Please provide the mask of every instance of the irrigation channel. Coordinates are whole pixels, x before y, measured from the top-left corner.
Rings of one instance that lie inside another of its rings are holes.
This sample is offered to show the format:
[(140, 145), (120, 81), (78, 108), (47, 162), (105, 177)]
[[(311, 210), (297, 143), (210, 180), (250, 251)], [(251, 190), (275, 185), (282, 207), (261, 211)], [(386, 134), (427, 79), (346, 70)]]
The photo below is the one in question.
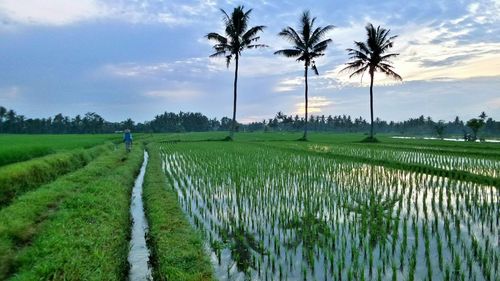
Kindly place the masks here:
[(130, 209), (133, 220), (128, 261), (130, 265), (129, 280), (134, 281), (139, 281), (152, 280), (152, 272), (149, 261), (150, 253), (146, 243), (146, 237), (148, 229), (148, 224), (145, 215), (143, 206), (142, 195), (144, 177), (148, 161), (148, 153), (144, 150), (144, 161), (134, 185)]
[(312, 155), (287, 153), (269, 148), (244, 146), (236, 144), (220, 149), (219, 144), (179, 144), (164, 145), (162, 149), (163, 168), (179, 198), (179, 202), (193, 225), (202, 232), (207, 243), (218, 280), (448, 280), (498, 281), (499, 276), (500, 238), (499, 221), (499, 191), (497, 187), (379, 166), (325, 158)]

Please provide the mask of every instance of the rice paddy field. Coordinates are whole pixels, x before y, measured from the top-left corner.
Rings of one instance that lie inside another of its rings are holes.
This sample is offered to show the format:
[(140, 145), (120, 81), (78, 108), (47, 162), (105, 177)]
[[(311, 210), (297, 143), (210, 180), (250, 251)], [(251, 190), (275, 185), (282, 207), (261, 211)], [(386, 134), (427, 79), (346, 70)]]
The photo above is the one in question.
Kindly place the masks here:
[(455, 147), (441, 142), (392, 142), (388, 140), (379, 144), (365, 144), (351, 141), (349, 136), (331, 136), (330, 144), (326, 136), (318, 136), (315, 142), (280, 141), (277, 135), (273, 141), (258, 139), (230, 143), (216, 142), (198, 142), (193, 135), (190, 142), (175, 141), (161, 145), (163, 168), (173, 189), (177, 192), (180, 204), (192, 224), (203, 233), (218, 280), (499, 280), (500, 237), (499, 222), (500, 210), (498, 184), (500, 165), (497, 147), (487, 147), (460, 145)]
[[(459, 143), (436, 140), (394, 139), (389, 136), (379, 136), (380, 143), (362, 143), (363, 136), (354, 134), (312, 134), (308, 142), (296, 141), (301, 135), (290, 133), (239, 133), (234, 142), (220, 141), (226, 133), (188, 133), (139, 136), (130, 154), (119, 143), (121, 135), (50, 136), (0, 136), (0, 155), (19, 155), (0, 165), (0, 280), (128, 280), (131, 265), (127, 258), (130, 248), (132, 218), (130, 210), (135, 196), (142, 196), (148, 227), (145, 232), (153, 280), (452, 280), (500, 281), (500, 143)], [(131, 192), (142, 165), (143, 182), (142, 195)], [(46, 147), (45, 153), (32, 153), (40, 147)], [(146, 149), (150, 158), (142, 157)]]

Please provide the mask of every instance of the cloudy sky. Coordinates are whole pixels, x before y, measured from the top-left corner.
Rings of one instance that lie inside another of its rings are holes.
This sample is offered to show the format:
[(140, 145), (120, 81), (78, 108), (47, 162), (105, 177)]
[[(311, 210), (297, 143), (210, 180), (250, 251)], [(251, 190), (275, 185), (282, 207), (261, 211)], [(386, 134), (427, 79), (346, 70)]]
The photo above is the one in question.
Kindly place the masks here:
[(329, 115), (348, 114), (367, 118), (369, 114), (369, 79), (350, 78), (339, 72), (348, 58), (345, 49), (352, 46), (353, 40), (362, 41), (365, 36), (364, 26), (368, 22), (388, 28), (398, 37), (393, 50), (401, 54), (394, 62), (397, 72), (405, 79), (402, 83), (389, 80), (380, 74), (376, 76), (375, 99), (375, 115), (387, 120), (401, 120), (422, 115), (448, 120), (458, 115), (462, 118), (471, 118), (483, 111), (495, 119), (500, 119), (500, 0), (465, 1), (461, 0), (386, 0), (286, 0), (282, 1), (262, 0), (242, 1), (218, 0), (0, 0), (0, 104), (28, 117), (46, 117), (61, 113), (72, 116), (90, 111), (99, 113), (108, 120), (117, 121), (130, 117), (138, 121), (148, 120), (165, 111), (197, 111), (213, 117), (231, 116), (233, 65), (227, 70), (224, 60), (207, 58), (213, 49), (203, 35), (213, 31), (222, 32), (220, 7), (229, 11), (238, 4), (253, 9), (250, 25), (267, 25), (260, 42), (271, 46), (267, 49), (245, 51), (240, 62), (238, 118), (242, 123), (274, 116), (279, 111), (289, 114), (303, 113), (303, 81), (301, 64), (291, 59), (274, 56), (273, 51), (289, 46), (275, 35), (285, 26), (297, 27), (300, 12), (309, 8), (320, 25), (332, 24), (337, 27), (328, 35), (333, 41), (325, 56), (317, 61), (320, 75), (310, 79), (310, 113)]

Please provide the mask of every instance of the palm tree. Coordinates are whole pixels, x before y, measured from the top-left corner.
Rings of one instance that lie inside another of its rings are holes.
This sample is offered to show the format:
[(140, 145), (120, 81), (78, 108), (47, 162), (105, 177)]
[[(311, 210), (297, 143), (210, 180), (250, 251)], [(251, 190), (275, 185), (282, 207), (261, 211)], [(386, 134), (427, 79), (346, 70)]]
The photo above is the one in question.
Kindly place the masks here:
[(347, 67), (346, 67), (340, 71), (348, 71), (352, 72), (350, 78), (357, 75), (361, 75), (368, 71), (370, 78), (370, 103), (371, 119), (370, 140), (374, 140), (373, 106), (373, 84), (375, 71), (381, 72), (397, 80), (402, 80), (401, 76), (393, 71), (390, 59), (399, 55), (396, 53), (387, 53), (389, 49), (393, 47), (393, 39), (398, 36), (389, 37), (390, 30), (382, 28), (379, 26), (376, 28), (370, 22), (365, 28), (367, 32), (367, 42), (354, 42), (356, 49), (347, 49), (349, 56), (353, 61), (347, 63)]
[(245, 12), (243, 6), (237, 6), (230, 15), (222, 9), (220, 10), (223, 14), (223, 20), (225, 27), (225, 34), (226, 36), (213, 32), (206, 35), (207, 39), (215, 42), (214, 48), (215, 53), (209, 56), (214, 57), (225, 56), (227, 65), (228, 68), (234, 56), (235, 64), (234, 85), (233, 116), (229, 139), (233, 138), (236, 125), (237, 86), (239, 61), (242, 50), (267, 47), (266, 45), (255, 43), (261, 38), (256, 35), (266, 27), (261, 25), (252, 27), (248, 29), (248, 24), (252, 8)]
[(328, 44), (333, 41), (330, 39), (323, 40), (327, 32), (335, 27), (332, 25), (328, 25), (324, 27), (318, 27), (314, 29), (314, 25), (316, 18), (311, 18), (309, 11), (304, 11), (301, 18), (299, 32), (289, 26), (283, 29), (278, 35), (282, 37), (293, 44), (292, 48), (276, 51), (274, 54), (282, 55), (291, 58), (297, 58), (297, 61), (304, 62), (305, 94), (305, 121), (304, 134), (301, 140), (307, 140), (308, 101), (308, 71), (309, 67), (314, 71), (316, 75), (319, 75), (314, 59), (323, 56)]

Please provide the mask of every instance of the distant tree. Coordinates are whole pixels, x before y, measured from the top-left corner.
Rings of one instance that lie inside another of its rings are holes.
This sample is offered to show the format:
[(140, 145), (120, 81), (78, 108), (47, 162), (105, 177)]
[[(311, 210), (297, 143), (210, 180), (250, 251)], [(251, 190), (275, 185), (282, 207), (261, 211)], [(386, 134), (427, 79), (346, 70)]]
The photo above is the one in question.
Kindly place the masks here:
[(320, 27), (314, 28), (314, 24), (317, 18), (311, 18), (309, 11), (304, 11), (301, 17), (300, 26), (298, 32), (296, 30), (289, 26), (283, 29), (278, 35), (293, 44), (292, 48), (276, 51), (275, 54), (291, 58), (295, 58), (300, 62), (304, 63), (305, 96), (305, 120), (303, 140), (307, 140), (308, 120), (308, 69), (311, 68), (317, 76), (319, 73), (315, 61), (316, 58), (324, 56), (324, 52), (328, 46), (332, 41), (331, 39), (324, 39), (328, 31), (332, 30), (335, 27), (332, 25), (328, 25), (324, 27)]
[(87, 133), (91, 133), (93, 134), (98, 133), (102, 133), (103, 131), (104, 123), (105, 121), (101, 116), (94, 112), (89, 112), (87, 113), (86, 113), (82, 121), (83, 123), (84, 131)]
[(131, 118), (130, 118), (126, 119), (126, 120), (122, 122), (122, 128), (125, 129), (130, 129), (134, 128), (135, 123), (134, 122)]
[(72, 122), (71, 129), (73, 133), (81, 133), (82, 127), (82, 119), (80, 115), (76, 115), (75, 118), (72, 119)]
[(0, 132), (4, 131), (3, 130), (3, 125), (4, 117), (6, 116), (7, 110), (5, 107), (1, 106), (0, 107)]
[(479, 116), (479, 118), (473, 118), (468, 121), (467, 121), (466, 125), (471, 129), (473, 133), (472, 140), (477, 140), (477, 134), (480, 129), (485, 125), (485, 120), (487, 116), (483, 111)]
[(466, 125), (471, 129), (473, 133), (472, 140), (476, 140), (477, 138), (477, 134), (480, 128), (484, 125), (484, 121), (480, 119), (474, 118), (467, 121)]
[(347, 66), (341, 71), (347, 71), (351, 72), (350, 78), (351, 77), (364, 74), (367, 70), (370, 76), (370, 110), (371, 114), (370, 139), (374, 138), (373, 105), (373, 85), (375, 72), (382, 72), (388, 76), (401, 81), (402, 79), (400, 75), (393, 71), (393, 67), (391, 64), (390, 59), (400, 55), (395, 53), (387, 53), (393, 46), (393, 40), (398, 36), (393, 36), (389, 37), (390, 30), (382, 28), (379, 25), (376, 29), (370, 22), (365, 28), (367, 33), (367, 42), (354, 42), (356, 49), (347, 49), (348, 52), (352, 61), (347, 63)]
[(446, 125), (444, 121), (445, 120), (439, 120), (434, 126), (436, 133), (440, 139), (443, 139), (444, 129), (445, 131)]
[(220, 122), (220, 130), (227, 130), (232, 128), (232, 123), (231, 119), (227, 117), (223, 117)]
[(52, 124), (53, 133), (63, 133), (64, 131), (64, 118), (62, 114), (60, 113), (56, 115), (55, 115), (53, 119)]
[(226, 59), (227, 67), (229, 67), (232, 58), (234, 57), (235, 63), (233, 109), (233, 116), (229, 139), (233, 139), (236, 128), (237, 85), (238, 78), (239, 58), (243, 50), (248, 49), (261, 48), (268, 47), (265, 45), (256, 43), (260, 38), (257, 34), (263, 31), (265, 26), (261, 25), (252, 27), (248, 29), (248, 24), (252, 8), (245, 12), (243, 6), (237, 6), (230, 15), (222, 9), (224, 26), (225, 26), (225, 36), (213, 32), (206, 35), (207, 39), (215, 42), (214, 49), (216, 52), (209, 57), (217, 57), (224, 56)]
[(5, 130), (6, 130), (11, 133), (15, 133), (16, 131), (16, 119), (17, 115), (15, 111), (11, 109), (7, 111), (5, 115)]

